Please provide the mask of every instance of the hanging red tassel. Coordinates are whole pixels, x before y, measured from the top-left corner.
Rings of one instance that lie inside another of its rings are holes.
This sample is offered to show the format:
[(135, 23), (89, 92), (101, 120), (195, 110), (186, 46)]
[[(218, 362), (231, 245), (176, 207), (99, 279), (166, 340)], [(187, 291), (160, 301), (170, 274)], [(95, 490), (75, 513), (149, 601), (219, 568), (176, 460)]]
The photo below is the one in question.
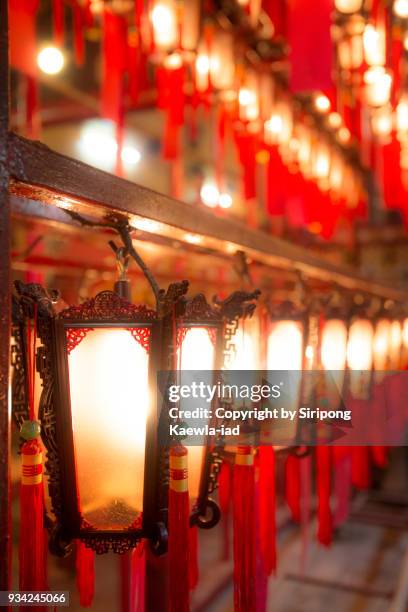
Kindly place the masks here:
[(194, 526), (189, 529), (189, 586), (190, 590), (194, 590), (198, 583), (199, 578), (198, 555), (198, 528)]
[(94, 595), (94, 584), (95, 580), (94, 567), (94, 553), (91, 549), (86, 547), (84, 543), (77, 539), (76, 544), (76, 582), (78, 591), (80, 598), (80, 605), (85, 608), (92, 606)]
[[(46, 589), (45, 562), (45, 544), (43, 528), (44, 505), (43, 500), (43, 478), (42, 449), (36, 437), (39, 433), (39, 424), (34, 421), (27, 421), (22, 425), (21, 434), (26, 440), (21, 449), (22, 465), (20, 500), (20, 527), (19, 560), (20, 568), (19, 587), (21, 591), (40, 591)], [(35, 437), (30, 439), (30, 435)]]
[(218, 483), (219, 501), (222, 519), (221, 520), (223, 531), (223, 553), (222, 558), (227, 561), (230, 557), (230, 540), (229, 519), (231, 504), (231, 494), (232, 468), (229, 462), (224, 461), (219, 474)]
[(333, 519), (335, 528), (341, 525), (348, 519), (350, 509), (351, 491), (351, 452), (349, 447), (340, 447), (333, 447), (334, 471), (334, 493), (336, 501), (336, 507)]
[(170, 453), (170, 476), (169, 499), (169, 573), (170, 583), (169, 604), (170, 612), (189, 612), (190, 608), (189, 601), (189, 527), (189, 504), (187, 459), (187, 449), (181, 445), (171, 448)]
[(35, 390), (35, 363), (37, 310), (34, 306), (34, 322), (33, 335), (31, 331), (31, 321), (27, 325), (27, 364), (29, 420), (23, 422), (20, 433), (24, 441), (21, 450), (22, 467), (21, 476), (20, 503), (19, 573), (19, 587), (21, 591), (40, 591), (46, 589), (46, 559), (44, 531), (44, 498), (42, 452), (41, 446), (37, 438), (40, 434), (41, 428), (39, 422), (35, 420), (35, 408), (34, 404)]
[(387, 468), (388, 460), (388, 450), (386, 446), (371, 446), (371, 454), (374, 465), (378, 468), (383, 469)]
[(234, 612), (253, 612), (256, 608), (256, 587), (255, 583), (256, 561), (255, 530), (255, 482), (253, 449), (249, 446), (238, 446), (235, 461), (233, 487), (233, 511), (234, 563)]
[(84, 14), (82, 6), (78, 3), (75, 3), (73, 7), (73, 23), (74, 43), (75, 61), (78, 66), (82, 66), (84, 62), (85, 52), (84, 29)]
[(333, 527), (332, 522), (332, 517), (330, 505), (331, 483), (331, 448), (326, 446), (316, 446), (317, 487), (318, 507), (317, 511), (318, 525), (318, 541), (325, 546), (329, 546), (332, 542)]
[(299, 459), (289, 453), (285, 463), (285, 496), (286, 502), (290, 510), (293, 522), (300, 523), (301, 517), (300, 494), (301, 496), (300, 485), (300, 466)]
[(131, 612), (139, 612), (145, 610), (145, 588), (146, 564), (145, 543), (142, 541), (133, 551), (131, 555), (131, 565), (130, 588), (130, 606)]
[(64, 7), (63, 0), (52, 0), (53, 29), (53, 34), (54, 42), (57, 47), (62, 47), (64, 43)]
[(364, 446), (352, 447), (352, 482), (355, 487), (361, 490), (366, 490), (369, 488), (371, 479), (370, 468), (370, 464), (369, 447)]
[(276, 502), (275, 487), (275, 455), (273, 447), (269, 446), (261, 446), (259, 449), (259, 489), (260, 531), (260, 542), (261, 554), (264, 570), (267, 576), (276, 570)]

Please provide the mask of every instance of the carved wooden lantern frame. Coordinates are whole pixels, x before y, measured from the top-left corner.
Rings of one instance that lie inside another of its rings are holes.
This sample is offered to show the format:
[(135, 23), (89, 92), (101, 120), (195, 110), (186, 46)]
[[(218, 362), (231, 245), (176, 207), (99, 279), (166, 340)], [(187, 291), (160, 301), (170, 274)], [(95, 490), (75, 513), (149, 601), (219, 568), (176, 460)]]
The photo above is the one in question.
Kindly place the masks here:
[[(82, 491), (78, 483), (78, 445), (74, 423), (72, 377), (70, 360), (86, 338), (95, 338), (102, 330), (127, 331), (142, 350), (148, 353), (148, 389), (156, 389), (157, 374), (161, 370), (172, 370), (175, 363), (174, 328), (175, 321), (179, 343), (185, 330), (195, 327), (205, 327), (215, 344), (215, 370), (222, 366), (224, 351), (240, 317), (252, 312), (258, 293), (237, 292), (224, 301), (210, 306), (201, 294), (190, 300), (184, 297), (188, 287), (187, 281), (170, 285), (167, 293), (161, 292), (157, 311), (142, 305), (135, 305), (111, 291), (105, 291), (78, 306), (72, 306), (60, 311), (55, 310), (56, 294), (50, 294), (39, 285), (16, 283), (16, 294), (13, 298), (16, 330), (20, 330), (26, 318), (33, 318), (34, 303), (37, 317), (37, 330), (41, 345), (37, 350), (36, 363), (43, 385), (38, 414), (42, 430), (42, 440), (46, 450), (46, 467), (49, 501), (47, 524), (51, 531), (50, 550), (61, 557), (70, 551), (70, 542), (77, 537), (98, 553), (112, 551), (121, 553), (137, 545), (141, 538), (148, 538), (155, 553), (165, 552), (167, 545), (168, 471), (168, 452), (171, 439), (166, 446), (158, 443), (158, 433), (163, 427), (168, 430), (169, 417), (164, 404), (159, 405), (158, 393), (150, 393), (144, 451), (143, 473), (136, 474), (135, 478), (143, 479), (142, 507), (125, 526), (111, 528), (104, 524), (94, 525), (81, 506)], [(215, 490), (221, 459), (217, 445), (208, 440), (204, 450), (199, 495), (191, 515), (191, 523), (208, 529), (219, 521), (218, 505), (208, 496)], [(21, 409), (14, 419), (19, 422), (24, 419), (24, 368), (20, 367), (15, 374), (20, 392), (17, 396)], [(24, 344), (17, 342), (20, 364), (24, 364)], [(24, 333), (19, 331), (15, 340), (24, 338)], [(105, 449), (101, 446), (100, 451), (102, 457)]]

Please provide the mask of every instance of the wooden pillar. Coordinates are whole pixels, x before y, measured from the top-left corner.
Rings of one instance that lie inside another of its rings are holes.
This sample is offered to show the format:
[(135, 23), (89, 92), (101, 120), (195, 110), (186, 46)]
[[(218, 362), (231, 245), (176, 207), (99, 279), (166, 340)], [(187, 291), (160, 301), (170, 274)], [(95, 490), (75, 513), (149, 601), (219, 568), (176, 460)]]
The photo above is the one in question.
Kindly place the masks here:
[(9, 108), (9, 76), (8, 53), (8, 21), (7, 0), (0, 2), (0, 152), (0, 590), (8, 590), (10, 586), (11, 556), (10, 527), (10, 482), (9, 473), (10, 439), (9, 374), (10, 342), (10, 223), (8, 150)]

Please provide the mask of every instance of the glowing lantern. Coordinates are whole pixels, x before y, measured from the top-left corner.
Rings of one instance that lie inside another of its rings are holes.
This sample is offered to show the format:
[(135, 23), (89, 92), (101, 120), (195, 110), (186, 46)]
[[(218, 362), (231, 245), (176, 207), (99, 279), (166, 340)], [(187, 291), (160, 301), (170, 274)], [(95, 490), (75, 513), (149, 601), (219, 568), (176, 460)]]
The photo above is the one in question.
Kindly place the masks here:
[[(242, 302), (251, 299), (257, 299), (259, 291), (249, 294), (241, 293), (241, 297), (234, 302), (224, 301), (229, 305), (224, 310), (222, 301), (211, 307), (201, 293), (187, 303), (183, 316), (178, 320), (177, 335), (179, 381), (181, 385), (192, 382), (190, 371), (199, 372), (200, 382), (210, 386), (217, 382), (217, 371), (223, 369), (226, 350), (224, 336), (225, 327), (237, 319)], [(188, 446), (189, 495), (193, 522), (202, 527), (209, 528), (218, 522), (220, 514), (217, 504), (209, 496), (214, 487), (214, 469), (219, 457), (215, 440), (202, 439), (194, 440), (194, 445), (184, 441)], [(184, 410), (197, 407), (180, 398), (179, 409)], [(184, 416), (183, 420), (188, 425), (203, 425), (203, 420), (189, 419)], [(207, 425), (216, 425), (216, 418), (211, 418), (207, 420)], [(251, 316), (254, 306), (250, 306), (248, 312)]]
[(389, 370), (397, 370), (400, 368), (401, 362), (402, 340), (403, 342), (402, 333), (402, 327), (400, 321), (396, 320), (393, 320), (390, 325), (389, 348)]
[(393, 127), (393, 117), (392, 108), (389, 106), (385, 106), (374, 110), (372, 115), (371, 122), (373, 132), (382, 143), (387, 143), (390, 135), (391, 135)]
[(393, 10), (396, 15), (402, 19), (407, 19), (408, 17), (408, 1), (406, 0), (394, 0)]
[(206, 45), (202, 42), (199, 46), (195, 62), (195, 79), (196, 87), (199, 92), (204, 92), (208, 90), (209, 85), (210, 63), (210, 58), (208, 54), (208, 50)]
[[(41, 345), (37, 353), (37, 364), (43, 384), (39, 413), (42, 439), (47, 452), (47, 467), (52, 508), (55, 520), (52, 531), (52, 550), (64, 554), (71, 539), (78, 538), (99, 553), (123, 552), (136, 545), (141, 538), (149, 538), (157, 552), (164, 552), (167, 540), (167, 493), (166, 448), (170, 443), (169, 432), (170, 414), (161, 409), (154, 391), (158, 370), (167, 370), (170, 378), (174, 376), (174, 349), (179, 333), (174, 334), (175, 326), (181, 335), (179, 357), (182, 365), (212, 369), (218, 366), (216, 345), (222, 341), (222, 327), (242, 314), (251, 313), (256, 305), (244, 303), (258, 298), (258, 293), (234, 295), (210, 308), (201, 294), (188, 302), (184, 297), (189, 282), (183, 281), (170, 286), (168, 292), (156, 290), (157, 311), (142, 305), (135, 305), (111, 291), (105, 291), (80, 305), (56, 312), (47, 292), (39, 285), (17, 283), (18, 304), (31, 306), (29, 313), (36, 312), (36, 324)], [(203, 495), (197, 508), (197, 522), (200, 526), (200, 510), (205, 509), (201, 523), (210, 526), (205, 516), (207, 508), (213, 508), (211, 524), (217, 521), (216, 505), (207, 496), (216, 478), (211, 470), (214, 455), (202, 449), (192, 452), (191, 481), (195, 496), (198, 489), (198, 472)], [(124, 295), (128, 294), (128, 284), (123, 274), (114, 287)], [(162, 444), (158, 444), (159, 416), (164, 429)]]
[(181, 48), (187, 51), (195, 51), (197, 47), (200, 29), (200, 0), (184, 0), (182, 7), (181, 38)]
[(211, 44), (210, 53), (210, 74), (211, 82), (214, 88), (226, 92), (232, 90), (234, 86), (235, 76), (235, 65), (233, 39), (231, 33), (221, 30), (217, 30), (214, 34)]
[(336, 10), (340, 12), (340, 13), (349, 14), (355, 13), (360, 11), (363, 3), (362, 0), (335, 0), (335, 6)]
[(364, 30), (363, 36), (364, 54), (366, 63), (370, 66), (385, 66), (385, 32), (383, 29), (375, 28), (372, 24), (367, 24)]
[(361, 35), (357, 33), (341, 39), (338, 44), (337, 47), (338, 56), (340, 65), (343, 70), (357, 70), (362, 65), (364, 58), (363, 40)]
[(347, 364), (350, 371), (350, 390), (353, 396), (357, 399), (367, 399), (370, 393), (371, 377), (371, 373), (373, 365), (373, 349), (374, 329), (370, 320), (363, 317), (357, 316), (352, 319), (349, 329), (347, 348)]
[[(285, 390), (284, 407), (290, 410), (298, 410), (300, 405), (308, 405), (311, 399), (310, 395), (311, 389), (310, 381), (303, 374), (303, 370), (312, 371), (316, 365), (317, 359), (319, 336), (318, 318), (311, 310), (307, 310), (289, 301), (285, 301), (279, 305), (271, 308), (271, 318), (267, 334), (266, 357), (266, 370), (285, 372), (288, 377), (288, 385)], [(281, 434), (285, 443), (296, 444), (298, 432), (298, 423), (294, 421), (290, 423), (286, 423)]]
[(256, 121), (259, 117), (260, 110), (259, 105), (259, 87), (257, 74), (253, 72), (249, 72), (246, 76), (243, 86), (239, 90), (238, 96), (239, 108), (239, 113), (241, 121)]
[(402, 328), (402, 352), (401, 367), (402, 369), (406, 369), (408, 365), (408, 318), (403, 319)]
[(400, 99), (396, 108), (396, 127), (399, 140), (408, 133), (408, 100), (406, 95), (402, 95)]
[(372, 68), (371, 68), (364, 73), (365, 91), (365, 97), (367, 102), (370, 106), (377, 107), (384, 106), (389, 103), (391, 91), (392, 79), (391, 73), (387, 71), (381, 66), (377, 66)]
[(329, 184), (330, 162), (331, 164), (330, 155), (330, 151), (328, 146), (324, 143), (316, 142), (314, 150), (314, 156), (313, 173), (314, 177), (318, 184), (321, 189), (325, 190), (329, 188)]
[(375, 327), (373, 343), (373, 358), (375, 374), (375, 380), (378, 384), (384, 378), (385, 372), (388, 368), (389, 362), (390, 340), (391, 332), (391, 321), (385, 317), (380, 317), (377, 321)]
[(151, 14), (151, 19), (153, 31), (153, 39), (157, 48), (163, 51), (168, 51), (173, 49), (178, 45), (179, 39), (178, 25), (176, 4), (175, 0), (156, 0), (153, 4)]
[(326, 391), (326, 397), (330, 409), (337, 409), (343, 390), (347, 357), (347, 343), (348, 333), (347, 326), (343, 318), (337, 318), (339, 313), (334, 312), (328, 315), (324, 323), (322, 331), (320, 350), (320, 357), (322, 366), (326, 373), (325, 381)]

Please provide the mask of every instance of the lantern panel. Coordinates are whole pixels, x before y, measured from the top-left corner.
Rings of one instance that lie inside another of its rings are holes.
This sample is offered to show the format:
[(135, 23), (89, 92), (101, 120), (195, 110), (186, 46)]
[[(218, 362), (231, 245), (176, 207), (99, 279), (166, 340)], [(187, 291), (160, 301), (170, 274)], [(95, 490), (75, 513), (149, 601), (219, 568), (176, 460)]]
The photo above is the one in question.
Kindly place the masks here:
[(377, 323), (375, 330), (373, 345), (374, 368), (378, 371), (383, 371), (387, 369), (388, 360), (390, 343), (390, 336), (391, 322), (387, 319), (380, 319)]
[[(303, 358), (303, 326), (300, 321), (290, 320), (283, 320), (272, 322), (267, 343), (267, 370), (290, 371), (288, 378), (289, 388), (286, 395), (285, 393), (284, 404), (285, 409), (296, 410), (299, 408), (301, 389)], [(295, 437), (297, 426), (296, 420), (292, 422), (285, 422), (285, 428), (282, 432), (282, 438), (290, 440)]]
[(401, 324), (398, 320), (394, 320), (390, 326), (389, 349), (389, 361), (390, 369), (395, 370), (399, 369), (401, 362), (402, 336), (402, 328)]
[(72, 328), (67, 328), (67, 335), (70, 402), (76, 466), (78, 501), (82, 518), (96, 530), (120, 530), (140, 527), (143, 507), (146, 427), (149, 410), (149, 394), (148, 375), (149, 361), (148, 346), (139, 340), (149, 328), (75, 328), (76, 337), (83, 335), (79, 344), (71, 346)]
[(321, 360), (323, 368), (331, 373), (326, 378), (327, 391), (330, 408), (332, 408), (332, 403), (337, 401), (338, 396), (336, 392), (342, 393), (345, 375), (347, 348), (347, 327), (344, 321), (340, 319), (329, 319), (324, 324), (322, 332), (321, 347)]
[[(178, 359), (180, 374), (180, 385), (184, 384), (183, 379), (183, 371), (203, 371), (208, 372), (208, 380), (203, 381), (207, 384), (213, 384), (213, 377), (212, 372), (215, 366), (215, 344), (217, 329), (210, 327), (200, 327), (183, 327), (179, 328), (179, 336), (182, 340), (179, 344)], [(193, 508), (199, 498), (201, 476), (203, 469), (203, 464), (205, 456), (205, 446), (197, 445), (188, 446), (188, 470), (190, 503)], [(183, 419), (187, 425), (194, 425), (193, 420)], [(183, 400), (180, 400), (180, 409), (182, 410), (187, 407), (183, 405)], [(207, 377), (202, 373), (201, 380)]]

